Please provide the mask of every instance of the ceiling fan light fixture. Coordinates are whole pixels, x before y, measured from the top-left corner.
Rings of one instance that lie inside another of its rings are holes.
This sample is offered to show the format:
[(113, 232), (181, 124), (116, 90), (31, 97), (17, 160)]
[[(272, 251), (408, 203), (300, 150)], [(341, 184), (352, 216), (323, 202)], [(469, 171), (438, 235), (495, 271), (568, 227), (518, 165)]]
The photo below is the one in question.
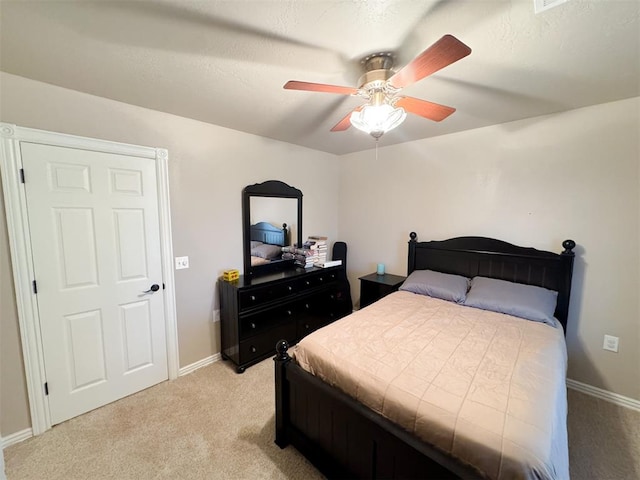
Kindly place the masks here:
[(377, 105), (366, 105), (360, 110), (353, 111), (350, 117), (350, 121), (353, 126), (377, 139), (387, 132), (399, 126), (406, 119), (406, 113), (404, 109), (400, 107), (395, 107), (387, 103)]
[[(400, 95), (402, 89), (421, 80), (470, 54), (471, 49), (452, 35), (446, 34), (406, 65), (397, 71), (393, 70), (394, 57), (392, 53), (375, 53), (365, 58), (362, 62), (365, 72), (361, 77), (357, 88), (298, 81), (288, 81), (283, 88), (288, 89), (331, 93), (343, 95), (359, 96), (365, 100), (366, 104), (355, 108), (352, 112), (348, 113), (335, 125), (331, 128), (331, 132), (345, 131), (352, 125), (377, 139), (403, 122), (407, 112), (433, 121), (440, 122), (456, 111), (454, 108), (411, 97)], [(535, 0), (558, 2), (567, 0)]]

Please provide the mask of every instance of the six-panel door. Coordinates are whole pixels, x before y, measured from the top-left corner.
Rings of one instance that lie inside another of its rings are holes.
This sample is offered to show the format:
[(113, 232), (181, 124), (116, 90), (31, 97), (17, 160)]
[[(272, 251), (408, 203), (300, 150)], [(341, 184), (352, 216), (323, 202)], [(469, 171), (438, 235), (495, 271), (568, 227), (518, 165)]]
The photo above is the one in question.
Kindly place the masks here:
[[(21, 152), (26, 179), (25, 183), (36, 283), (51, 420), (55, 424), (168, 379), (165, 332), (157, 188), (155, 162), (149, 159), (46, 145), (21, 143)], [(155, 292), (150, 288), (155, 284), (159, 286)]]

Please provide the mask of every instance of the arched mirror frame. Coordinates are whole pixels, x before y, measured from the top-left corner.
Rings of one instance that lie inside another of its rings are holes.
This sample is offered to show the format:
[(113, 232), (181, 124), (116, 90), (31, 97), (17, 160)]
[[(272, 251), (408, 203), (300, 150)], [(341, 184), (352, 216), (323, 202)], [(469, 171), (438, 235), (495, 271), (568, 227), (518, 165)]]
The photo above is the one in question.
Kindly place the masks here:
[(297, 199), (297, 245), (302, 245), (302, 191), (281, 181), (275, 180), (269, 180), (262, 183), (247, 186), (243, 189), (242, 198), (243, 224), (243, 253), (244, 273), (245, 277), (250, 278), (269, 273), (286, 269), (294, 268), (293, 261), (281, 261), (255, 266), (251, 266), (251, 249), (250, 245), (251, 237), (251, 213), (250, 209), (252, 197), (260, 197), (283, 198)]

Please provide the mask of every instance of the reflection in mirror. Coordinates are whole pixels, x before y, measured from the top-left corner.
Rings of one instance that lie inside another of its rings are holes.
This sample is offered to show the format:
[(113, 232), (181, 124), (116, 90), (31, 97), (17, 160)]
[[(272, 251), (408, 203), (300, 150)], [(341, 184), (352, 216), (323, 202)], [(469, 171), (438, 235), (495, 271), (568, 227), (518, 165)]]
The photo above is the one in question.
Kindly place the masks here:
[(273, 180), (248, 186), (243, 191), (243, 220), (244, 274), (248, 277), (280, 270), (295, 268), (291, 260), (283, 260), (281, 247), (297, 243), (301, 244), (302, 198), (301, 191), (282, 182)]
[(289, 198), (261, 197), (250, 197), (251, 226), (264, 222), (282, 230), (284, 223), (288, 231), (288, 236), (285, 245), (292, 245), (297, 237), (297, 199)]

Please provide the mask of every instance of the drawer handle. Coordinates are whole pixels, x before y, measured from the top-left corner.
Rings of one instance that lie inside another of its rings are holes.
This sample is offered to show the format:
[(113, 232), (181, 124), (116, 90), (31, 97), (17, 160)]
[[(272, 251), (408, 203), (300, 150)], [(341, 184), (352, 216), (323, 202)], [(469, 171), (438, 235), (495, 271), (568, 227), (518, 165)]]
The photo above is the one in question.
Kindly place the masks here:
[(257, 352), (257, 348), (256, 347), (252, 345), (250, 348), (251, 353), (255, 353)]
[(330, 296), (331, 301), (332, 300), (336, 299), (335, 298), (335, 297), (332, 293)]
[(251, 295), (250, 299), (251, 301), (255, 301), (256, 299), (257, 298), (253, 295)]
[(323, 280), (323, 277), (319, 277), (319, 281), (322, 282), (323, 282), (324, 278)]
[(305, 308), (308, 309), (310, 309), (310, 305), (307, 303), (306, 305), (305, 303)]
[(256, 328), (256, 324), (252, 322), (250, 325), (251, 328), (254, 329)]
[(292, 286), (288, 286), (288, 291), (291, 292), (292, 290)]
[(292, 315), (292, 311), (291, 310), (287, 310), (286, 312), (288, 316), (291, 316)]
[(307, 279), (307, 281), (305, 281), (305, 285), (308, 286), (310, 285), (310, 283)]
[(308, 330), (310, 329), (310, 326), (307, 324), (305, 324), (305, 329)]

